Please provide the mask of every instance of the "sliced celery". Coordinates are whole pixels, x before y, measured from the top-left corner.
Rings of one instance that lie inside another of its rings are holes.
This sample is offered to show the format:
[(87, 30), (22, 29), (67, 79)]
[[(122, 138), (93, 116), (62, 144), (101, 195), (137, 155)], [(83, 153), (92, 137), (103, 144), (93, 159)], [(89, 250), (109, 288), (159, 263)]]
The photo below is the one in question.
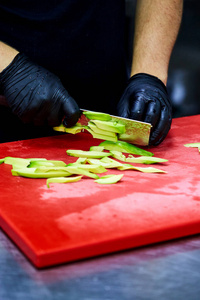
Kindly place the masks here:
[(66, 171), (61, 170), (57, 170), (46, 172), (43, 170), (42, 169), (40, 173), (38, 169), (37, 171), (37, 168), (15, 168), (11, 170), (13, 176), (19, 176), (31, 178), (42, 178), (59, 177), (69, 176), (72, 174)]
[(104, 147), (98, 146), (91, 146), (89, 150), (92, 151), (98, 151), (102, 152), (104, 149)]
[(110, 167), (115, 168), (113, 167), (118, 167), (123, 166), (123, 164), (109, 157), (105, 157), (100, 160), (104, 163), (106, 163), (110, 165)]
[(121, 153), (123, 152), (118, 151), (110, 150), (110, 152), (113, 158), (114, 157), (116, 159), (117, 159), (124, 162), (126, 161), (126, 156)]
[(80, 125), (82, 124), (77, 123), (72, 127), (68, 128), (66, 127), (62, 124), (58, 126), (52, 128), (56, 131), (63, 132), (74, 134), (75, 134), (79, 133), (84, 130), (84, 126)]
[(101, 158), (106, 156), (110, 156), (111, 154), (107, 152), (97, 151), (91, 151), (75, 150), (71, 150), (69, 149), (66, 151), (68, 155), (76, 157), (91, 158)]
[(66, 163), (62, 161), (50, 160), (43, 161), (39, 160), (34, 160), (36, 161), (31, 161), (28, 167), (30, 168), (34, 167), (35, 168), (41, 166), (48, 166), (46, 167), (50, 166), (49, 167), (53, 166), (51, 167), (56, 166), (65, 167), (66, 165)]
[(61, 124), (58, 126), (53, 127), (53, 130), (61, 132), (65, 132), (65, 128), (67, 128), (62, 124)]
[[(118, 162), (109, 158), (109, 157), (105, 157), (99, 160), (100, 159), (87, 159), (88, 163), (93, 164), (98, 164), (106, 168), (116, 168), (122, 165)], [(106, 159), (108, 158), (108, 160)]]
[(67, 170), (70, 167), (82, 168), (81, 169), (89, 171), (93, 173), (102, 173), (107, 172), (107, 171), (104, 166), (103, 166), (99, 164), (86, 164), (70, 163), (72, 164), (68, 164), (66, 168)]
[(153, 153), (150, 152), (142, 149), (134, 145), (127, 142), (121, 141), (114, 142), (110, 141), (105, 141), (101, 143), (100, 142), (99, 146), (103, 146), (105, 148), (103, 149), (114, 151), (112, 150), (116, 151), (133, 154), (147, 156), (153, 156)]
[(21, 168), (19, 167), (25, 167), (29, 165), (30, 164), (30, 160), (28, 159), (13, 157), (5, 157), (4, 162), (6, 164), (7, 164)]
[(121, 175), (106, 175), (94, 181), (100, 184), (113, 184), (118, 182), (123, 176), (123, 174), (119, 174)]
[(198, 143), (190, 143), (183, 145), (186, 147), (195, 147), (200, 148), (200, 143), (196, 142)]
[(110, 121), (112, 119), (110, 115), (105, 113), (98, 112), (88, 111), (83, 111), (83, 114), (89, 119), (93, 119), (105, 121)]
[(93, 123), (95, 123), (95, 125), (101, 129), (106, 130), (104, 131), (109, 131), (122, 134), (125, 133), (125, 125), (117, 122), (118, 121), (106, 121), (96, 120), (92, 120)]
[(88, 127), (94, 132), (98, 134), (99, 134), (115, 138), (116, 136), (116, 132), (111, 131), (99, 128), (96, 124), (90, 121), (89, 123), (88, 121)]
[(69, 173), (74, 174), (84, 175), (86, 176), (94, 179), (98, 179), (99, 177), (98, 175), (82, 168), (80, 168), (76, 166), (68, 166), (67, 168)]
[(68, 173), (67, 166), (63, 167), (51, 166), (47, 166), (43, 165), (45, 166), (39, 166), (35, 168), (35, 173), (40, 173), (55, 172), (53, 171), (58, 172), (60, 171)]
[(77, 164), (75, 163), (80, 164), (85, 164), (87, 162), (87, 158), (79, 157), (74, 164)]
[(110, 150), (110, 152), (114, 158), (124, 162), (128, 162), (144, 164), (151, 164), (167, 162), (168, 160), (156, 157), (147, 156), (143, 156), (135, 157), (133, 155), (129, 155), (127, 158), (126, 156), (122, 154), (122, 152)]
[(86, 127), (78, 123), (77, 123), (72, 127), (68, 127), (70, 128), (65, 127), (65, 132), (67, 133), (76, 134), (82, 132), (84, 129)]
[(123, 164), (122, 166), (118, 167), (118, 169), (123, 171), (126, 170), (132, 170), (130, 169), (138, 171), (145, 173), (167, 173), (164, 171), (156, 168), (150, 167), (145, 167), (147, 168), (140, 167), (136, 167), (129, 164)]
[(85, 127), (85, 128), (93, 137), (93, 138), (105, 140), (116, 142), (118, 139), (117, 135), (112, 136), (101, 134), (95, 132), (88, 126)]
[(130, 155), (124, 160), (127, 162), (137, 163), (146, 164), (150, 164), (161, 163), (169, 161), (166, 159), (158, 158), (158, 157), (142, 156), (138, 157), (134, 157), (131, 155)]
[(82, 177), (83, 176), (72, 176), (68, 177), (56, 177), (48, 178), (47, 181), (47, 187), (50, 188), (50, 183), (64, 183), (75, 182), (79, 181)]

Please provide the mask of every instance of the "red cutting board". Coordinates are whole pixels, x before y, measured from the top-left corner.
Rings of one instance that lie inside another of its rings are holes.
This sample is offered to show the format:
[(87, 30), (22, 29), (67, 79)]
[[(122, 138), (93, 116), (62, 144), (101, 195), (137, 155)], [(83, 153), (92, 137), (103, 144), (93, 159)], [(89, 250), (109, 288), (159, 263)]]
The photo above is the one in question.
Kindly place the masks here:
[[(19, 247), (35, 266), (39, 268), (130, 248), (198, 233), (200, 232), (200, 155), (197, 148), (185, 148), (184, 143), (200, 142), (200, 115), (173, 119), (172, 128), (168, 136), (161, 145), (149, 149), (156, 156), (168, 159), (167, 163), (155, 167), (165, 170), (167, 174), (147, 174), (134, 171), (124, 171), (124, 178), (115, 185), (101, 185), (96, 183), (90, 178), (84, 178), (79, 182), (64, 184), (51, 184), (49, 190), (46, 185), (46, 179), (33, 179), (11, 176), (11, 166), (2, 164), (0, 168), (1, 172), (0, 183), (0, 226)], [(76, 135), (64, 134), (64, 135), (0, 144), (0, 158), (11, 156), (26, 158), (38, 157), (56, 160), (63, 160), (67, 163), (75, 161), (77, 159), (66, 155), (66, 149), (77, 149), (88, 150), (91, 145), (97, 145), (102, 141), (92, 138), (90, 134), (82, 133)], [(122, 171), (111, 170), (107, 173), (118, 174)]]

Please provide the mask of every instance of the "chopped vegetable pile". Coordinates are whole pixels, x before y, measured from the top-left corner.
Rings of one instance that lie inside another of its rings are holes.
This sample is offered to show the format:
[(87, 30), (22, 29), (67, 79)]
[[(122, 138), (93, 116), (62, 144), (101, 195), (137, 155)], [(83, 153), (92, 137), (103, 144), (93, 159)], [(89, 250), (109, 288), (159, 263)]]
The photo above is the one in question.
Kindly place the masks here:
[(79, 133), (85, 130), (87, 131), (95, 138), (111, 141), (116, 142), (118, 141), (118, 134), (122, 134), (125, 133), (125, 125), (120, 123), (121, 122), (114, 120), (114, 122), (109, 114), (97, 112), (83, 111), (83, 113), (86, 117), (86, 118), (90, 120), (87, 125), (83, 125), (78, 122), (72, 127), (70, 128), (66, 128), (62, 123), (60, 126), (54, 127), (54, 130), (68, 133), (75, 134)]
[[(94, 179), (95, 182), (101, 184), (111, 184), (116, 183), (121, 180), (124, 174), (114, 174), (104, 175), (110, 169), (115, 169), (123, 171), (128, 170), (132, 170), (147, 173), (165, 173), (165, 171), (152, 167), (136, 167), (129, 163), (131, 162), (139, 164), (151, 164), (167, 162), (167, 160), (162, 158), (152, 157), (153, 153), (144, 150), (125, 142), (112, 142), (106, 141), (97, 146), (90, 147), (89, 151), (70, 149), (66, 151), (67, 155), (77, 157), (77, 160), (73, 163), (66, 164), (64, 161), (54, 160), (48, 160), (44, 158), (27, 158), (7, 157), (0, 159), (0, 164), (2, 163), (12, 165), (12, 169), (11, 172), (13, 176), (19, 176), (31, 178), (47, 178), (47, 187), (49, 188), (51, 183), (62, 183), (75, 182), (80, 180), (85, 176)], [(137, 154), (140, 153), (140, 157), (134, 157), (133, 154), (139, 155)], [(130, 153), (127, 157), (122, 153)]]

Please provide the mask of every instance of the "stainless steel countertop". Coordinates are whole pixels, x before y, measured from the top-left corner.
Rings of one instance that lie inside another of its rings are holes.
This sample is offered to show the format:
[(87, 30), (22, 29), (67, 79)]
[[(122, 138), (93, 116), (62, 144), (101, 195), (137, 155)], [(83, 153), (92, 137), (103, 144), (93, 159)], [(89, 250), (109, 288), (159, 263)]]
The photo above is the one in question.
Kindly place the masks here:
[(0, 229), (0, 300), (38, 300), (42, 299), (55, 300), (119, 300), (145, 300), (185, 300), (200, 300), (200, 235), (131, 250), (77, 262), (40, 270), (36, 269), (24, 256), (6, 235)]

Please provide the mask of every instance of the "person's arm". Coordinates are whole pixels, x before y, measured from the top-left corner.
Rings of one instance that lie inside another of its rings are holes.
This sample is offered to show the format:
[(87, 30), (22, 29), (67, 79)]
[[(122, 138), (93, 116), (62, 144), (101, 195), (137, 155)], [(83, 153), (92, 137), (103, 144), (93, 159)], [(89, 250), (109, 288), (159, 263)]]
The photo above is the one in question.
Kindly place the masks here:
[(152, 127), (149, 144), (152, 145), (158, 145), (164, 140), (170, 130), (172, 119), (172, 104), (166, 88), (169, 61), (173, 47), (175, 43), (181, 22), (182, 12), (183, 0), (138, 0), (136, 10), (136, 20), (133, 53), (132, 70), (130, 78), (118, 105), (118, 114), (123, 117), (145, 122), (150, 123)]
[(2, 70), (4, 69), (11, 63), (14, 58), (19, 52), (15, 49), (0, 41), (0, 72), (4, 71)]
[(131, 76), (138, 73), (147, 73), (156, 76), (166, 84), (167, 80), (169, 60), (175, 43), (181, 22), (183, 6), (183, 0), (137, 0), (135, 23), (135, 29), (133, 51), (133, 56)]

